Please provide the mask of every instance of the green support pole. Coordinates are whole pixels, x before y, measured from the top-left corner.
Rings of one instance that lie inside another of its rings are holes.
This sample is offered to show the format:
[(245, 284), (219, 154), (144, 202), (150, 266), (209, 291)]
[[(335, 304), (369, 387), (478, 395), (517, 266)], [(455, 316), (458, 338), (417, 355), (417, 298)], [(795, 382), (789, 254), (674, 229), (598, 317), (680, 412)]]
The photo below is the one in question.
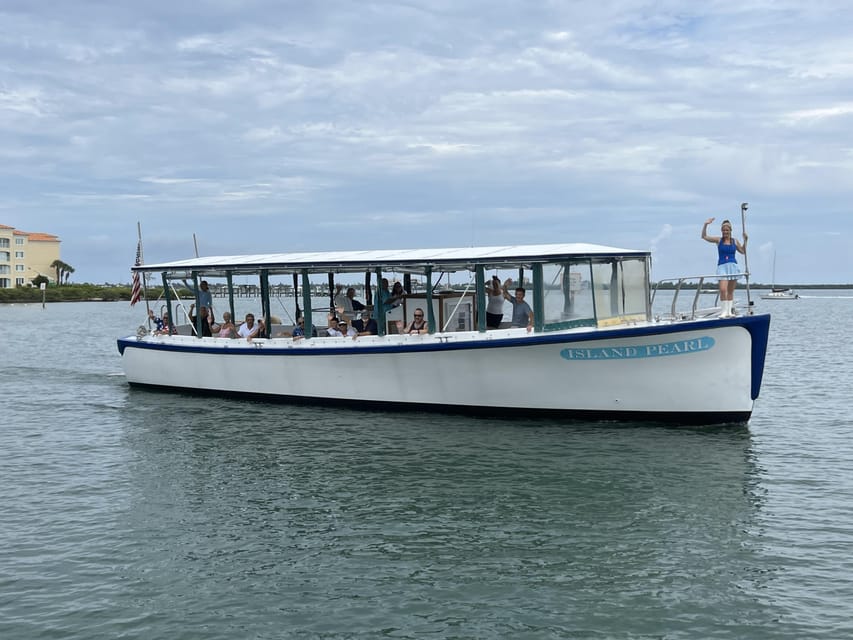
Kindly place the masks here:
[(377, 323), (377, 332), (378, 336), (385, 336), (387, 321), (383, 302), (381, 285), (382, 281), (382, 272), (381, 268), (376, 268), (377, 284), (377, 294), (374, 302), (375, 316)]
[(365, 272), (365, 305), (372, 306), (373, 304), (373, 298), (371, 286), (371, 273), (369, 270)]
[(329, 308), (329, 314), (337, 316), (337, 311), (335, 305), (335, 278), (333, 272), (328, 272), (328, 282), (330, 303)]
[(610, 295), (610, 316), (616, 316), (620, 315), (620, 292), (618, 286), (619, 282), (618, 277), (618, 264), (614, 259), (611, 264), (611, 273), (609, 293)]
[(426, 280), (426, 301), (427, 309), (428, 329), (430, 334), (434, 334), (436, 331), (436, 324), (433, 306), (433, 300), (432, 293), (433, 289), (432, 278), (432, 266), (427, 266), (425, 270)]
[(483, 264), (476, 264), (475, 268), (476, 294), (477, 306), (477, 330), (483, 334), (486, 330), (486, 317), (485, 313), (486, 307), (485, 278), (485, 272)]
[(269, 289), (269, 270), (261, 270), (260, 275), (260, 286), (262, 310), (264, 314), (264, 321), (266, 330), (264, 335), (259, 337), (269, 338), (271, 335), (271, 317)]
[(170, 336), (175, 326), (175, 320), (172, 311), (171, 299), (166, 272), (162, 272), (161, 274), (164, 292), (164, 296), (169, 317), (169, 326), (168, 330)]
[(313, 316), (311, 302), (311, 290), (308, 271), (304, 269), (301, 271), (302, 279), (303, 313), (305, 324), (304, 330), (305, 334), (305, 339), (310, 339), (313, 334)]
[(303, 315), (301, 310), (299, 306), (298, 291), (298, 285), (299, 275), (295, 271), (292, 275), (293, 287), (293, 291), (295, 310), (294, 321), (298, 322), (298, 319)]
[(541, 263), (537, 263), (532, 266), (533, 280), (533, 304), (532, 306), (534, 314), (534, 330), (537, 332), (542, 332), (545, 324), (544, 319), (544, 290), (543, 267)]
[(200, 300), (199, 295), (200, 291), (199, 282), (199, 271), (192, 271), (192, 277), (195, 294), (196, 326), (196, 337), (202, 337), (202, 325), (203, 319), (200, 310)]
[(591, 259), (588, 263), (589, 264), (590, 282), (590, 290), (592, 294), (593, 318), (596, 323), (598, 322), (597, 312), (596, 297), (596, 285), (594, 264)]

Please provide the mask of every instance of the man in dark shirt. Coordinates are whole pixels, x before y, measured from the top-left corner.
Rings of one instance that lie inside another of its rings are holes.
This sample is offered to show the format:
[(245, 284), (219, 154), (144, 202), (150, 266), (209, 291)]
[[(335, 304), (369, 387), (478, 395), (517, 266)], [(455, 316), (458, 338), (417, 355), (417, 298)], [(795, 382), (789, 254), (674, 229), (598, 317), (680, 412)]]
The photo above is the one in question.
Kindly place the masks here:
[[(211, 325), (211, 317), (208, 308), (203, 306), (200, 311), (201, 327), (201, 337), (212, 337)], [(193, 314), (195, 306), (193, 303), (190, 307), (188, 316), (191, 323), (196, 330), (198, 329), (197, 320), (197, 316)]]
[(359, 336), (364, 335), (378, 335), (378, 326), (376, 320), (372, 319), (369, 310), (366, 309), (361, 312), (361, 317), (352, 323)]

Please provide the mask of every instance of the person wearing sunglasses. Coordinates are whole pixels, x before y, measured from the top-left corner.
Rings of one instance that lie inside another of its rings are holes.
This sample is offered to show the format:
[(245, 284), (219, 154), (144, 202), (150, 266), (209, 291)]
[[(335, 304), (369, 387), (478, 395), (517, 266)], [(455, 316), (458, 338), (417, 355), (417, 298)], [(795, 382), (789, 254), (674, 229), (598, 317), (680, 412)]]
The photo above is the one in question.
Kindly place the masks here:
[(420, 308), (416, 308), (413, 314), (413, 319), (404, 329), (403, 333), (408, 334), (428, 334), (428, 326), (424, 316), (424, 311)]
[[(305, 337), (305, 321), (304, 317), (300, 316), (296, 321), (296, 325), (293, 330), (292, 334), (291, 334), (293, 338), (297, 339)], [(311, 333), (312, 337), (318, 337), (318, 332), (316, 326), (312, 325), (312, 329)]]

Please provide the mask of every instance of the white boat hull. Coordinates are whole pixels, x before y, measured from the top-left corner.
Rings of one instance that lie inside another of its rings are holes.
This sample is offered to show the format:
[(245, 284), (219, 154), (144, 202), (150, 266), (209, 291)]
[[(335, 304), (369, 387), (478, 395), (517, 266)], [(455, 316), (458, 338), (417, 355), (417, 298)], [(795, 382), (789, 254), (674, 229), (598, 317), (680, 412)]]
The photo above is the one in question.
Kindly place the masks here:
[(759, 297), (764, 300), (795, 300), (799, 299), (799, 295), (793, 292), (771, 292), (773, 293), (763, 294)]
[(523, 329), (426, 335), (349, 338), (279, 339), (248, 341), (178, 336), (136, 336), (118, 340), (128, 383), (206, 393), (250, 395), (293, 400), (426, 408), (502, 414), (540, 412), (619, 419), (627, 417), (668, 419), (689, 423), (746, 421), (758, 394), (769, 325), (769, 315), (720, 320), (706, 320), (674, 324), (652, 323), (609, 329), (587, 329), (528, 335)]

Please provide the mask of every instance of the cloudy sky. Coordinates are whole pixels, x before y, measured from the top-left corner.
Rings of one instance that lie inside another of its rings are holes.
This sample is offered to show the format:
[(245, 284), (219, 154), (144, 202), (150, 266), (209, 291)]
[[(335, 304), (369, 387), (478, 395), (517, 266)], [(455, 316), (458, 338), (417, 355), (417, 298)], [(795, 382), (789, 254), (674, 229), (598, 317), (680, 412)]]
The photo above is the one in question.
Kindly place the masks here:
[(716, 262), (715, 248), (698, 238), (704, 219), (730, 217), (741, 232), (740, 203), (748, 202), (749, 264), (754, 281), (770, 282), (773, 253), (777, 253), (777, 282), (853, 282), (853, 37), (853, 10), (846, 0), (653, 0), (551, 0), (265, 1), (4, 0), (0, 5), (0, 224), (60, 236), (63, 260), (74, 266), (76, 282), (128, 282), (136, 244), (136, 222), (142, 222), (146, 262), (192, 257), (194, 233), (202, 255), (310, 250), (412, 248), (581, 241), (654, 251), (653, 278), (712, 273)]

